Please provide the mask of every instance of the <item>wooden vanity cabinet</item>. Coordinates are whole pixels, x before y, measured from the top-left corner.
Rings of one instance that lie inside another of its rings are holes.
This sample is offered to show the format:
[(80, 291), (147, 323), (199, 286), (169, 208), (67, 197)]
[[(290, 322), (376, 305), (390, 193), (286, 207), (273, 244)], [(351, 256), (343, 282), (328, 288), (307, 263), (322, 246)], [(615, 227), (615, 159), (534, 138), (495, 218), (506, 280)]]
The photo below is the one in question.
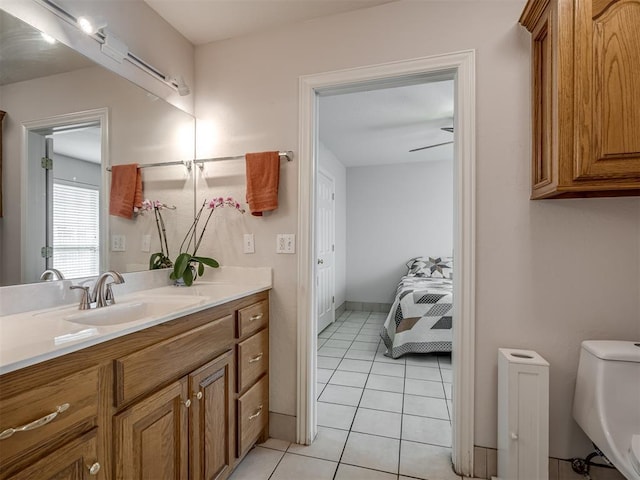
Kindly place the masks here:
[(640, 196), (640, 69), (640, 0), (529, 0), (519, 21), (532, 35), (532, 199), (596, 196)]
[[(163, 479), (224, 480), (256, 441), (268, 439), (268, 292), (262, 292), (168, 322), (13, 372), (0, 376), (0, 431), (31, 422), (66, 402), (70, 405), (47, 424), (0, 441), (0, 479), (104, 479), (108, 480)], [(246, 363), (242, 377), (246, 388), (238, 389), (239, 361)], [(242, 407), (242, 415), (237, 414), (238, 406)]]

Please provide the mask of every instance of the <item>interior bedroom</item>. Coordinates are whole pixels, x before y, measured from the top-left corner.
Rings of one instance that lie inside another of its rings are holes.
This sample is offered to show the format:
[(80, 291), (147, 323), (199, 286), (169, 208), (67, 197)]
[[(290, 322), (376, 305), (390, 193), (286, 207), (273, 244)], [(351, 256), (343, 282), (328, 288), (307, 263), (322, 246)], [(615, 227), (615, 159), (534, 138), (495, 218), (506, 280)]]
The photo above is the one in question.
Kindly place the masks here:
[[(434, 76), (405, 84), (380, 87), (365, 86), (353, 92), (319, 95), (317, 198), (316, 223), (318, 327), (317, 386), (318, 434), (310, 449), (324, 449), (327, 459), (392, 472), (397, 465), (407, 474), (428, 471), (439, 478), (447, 478), (451, 456), (451, 399), (453, 200), (453, 152), (454, 80)], [(378, 444), (376, 463), (361, 450)]]

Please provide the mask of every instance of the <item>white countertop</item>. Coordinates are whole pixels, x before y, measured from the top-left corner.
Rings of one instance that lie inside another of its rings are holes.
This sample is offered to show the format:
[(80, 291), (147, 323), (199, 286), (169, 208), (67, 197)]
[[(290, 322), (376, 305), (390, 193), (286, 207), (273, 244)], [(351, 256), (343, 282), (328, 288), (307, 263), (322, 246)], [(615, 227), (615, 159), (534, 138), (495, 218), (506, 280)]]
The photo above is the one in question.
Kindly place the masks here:
[[(193, 313), (253, 294), (270, 289), (272, 285), (270, 275), (243, 276), (238, 275), (206, 282), (197, 282), (191, 287), (176, 287), (172, 285), (146, 289), (142, 288), (133, 292), (119, 295), (114, 286), (116, 304), (98, 309), (80, 311), (76, 303), (0, 316), (0, 375), (48, 360)], [(114, 318), (121, 323), (111, 324)], [(127, 315), (132, 315), (132, 320), (128, 319)]]

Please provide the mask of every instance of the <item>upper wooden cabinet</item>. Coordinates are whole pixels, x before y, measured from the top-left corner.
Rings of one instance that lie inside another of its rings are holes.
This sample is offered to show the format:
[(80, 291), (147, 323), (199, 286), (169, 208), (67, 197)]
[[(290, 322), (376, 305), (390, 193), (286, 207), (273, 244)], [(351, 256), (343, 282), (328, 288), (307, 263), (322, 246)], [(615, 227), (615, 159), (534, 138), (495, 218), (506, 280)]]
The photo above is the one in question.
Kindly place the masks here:
[(640, 196), (640, 0), (529, 0), (519, 22), (532, 33), (532, 199), (595, 196)]

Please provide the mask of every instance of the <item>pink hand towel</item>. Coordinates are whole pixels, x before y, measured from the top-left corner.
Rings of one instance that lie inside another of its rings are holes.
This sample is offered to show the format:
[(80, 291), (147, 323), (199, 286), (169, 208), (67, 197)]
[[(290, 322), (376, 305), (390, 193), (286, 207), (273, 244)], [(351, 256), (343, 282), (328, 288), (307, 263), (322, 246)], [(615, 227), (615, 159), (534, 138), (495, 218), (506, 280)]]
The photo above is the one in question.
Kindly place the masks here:
[(252, 215), (257, 216), (262, 216), (263, 212), (275, 210), (278, 206), (278, 196), (280, 165), (280, 159), (278, 150), (273, 152), (247, 153), (245, 157), (246, 161), (246, 173), (247, 187), (246, 198)]
[(110, 215), (118, 216), (129, 219), (133, 218), (133, 208), (142, 206), (142, 176), (137, 164), (116, 165), (112, 167), (111, 189), (110, 194), (109, 211)]

